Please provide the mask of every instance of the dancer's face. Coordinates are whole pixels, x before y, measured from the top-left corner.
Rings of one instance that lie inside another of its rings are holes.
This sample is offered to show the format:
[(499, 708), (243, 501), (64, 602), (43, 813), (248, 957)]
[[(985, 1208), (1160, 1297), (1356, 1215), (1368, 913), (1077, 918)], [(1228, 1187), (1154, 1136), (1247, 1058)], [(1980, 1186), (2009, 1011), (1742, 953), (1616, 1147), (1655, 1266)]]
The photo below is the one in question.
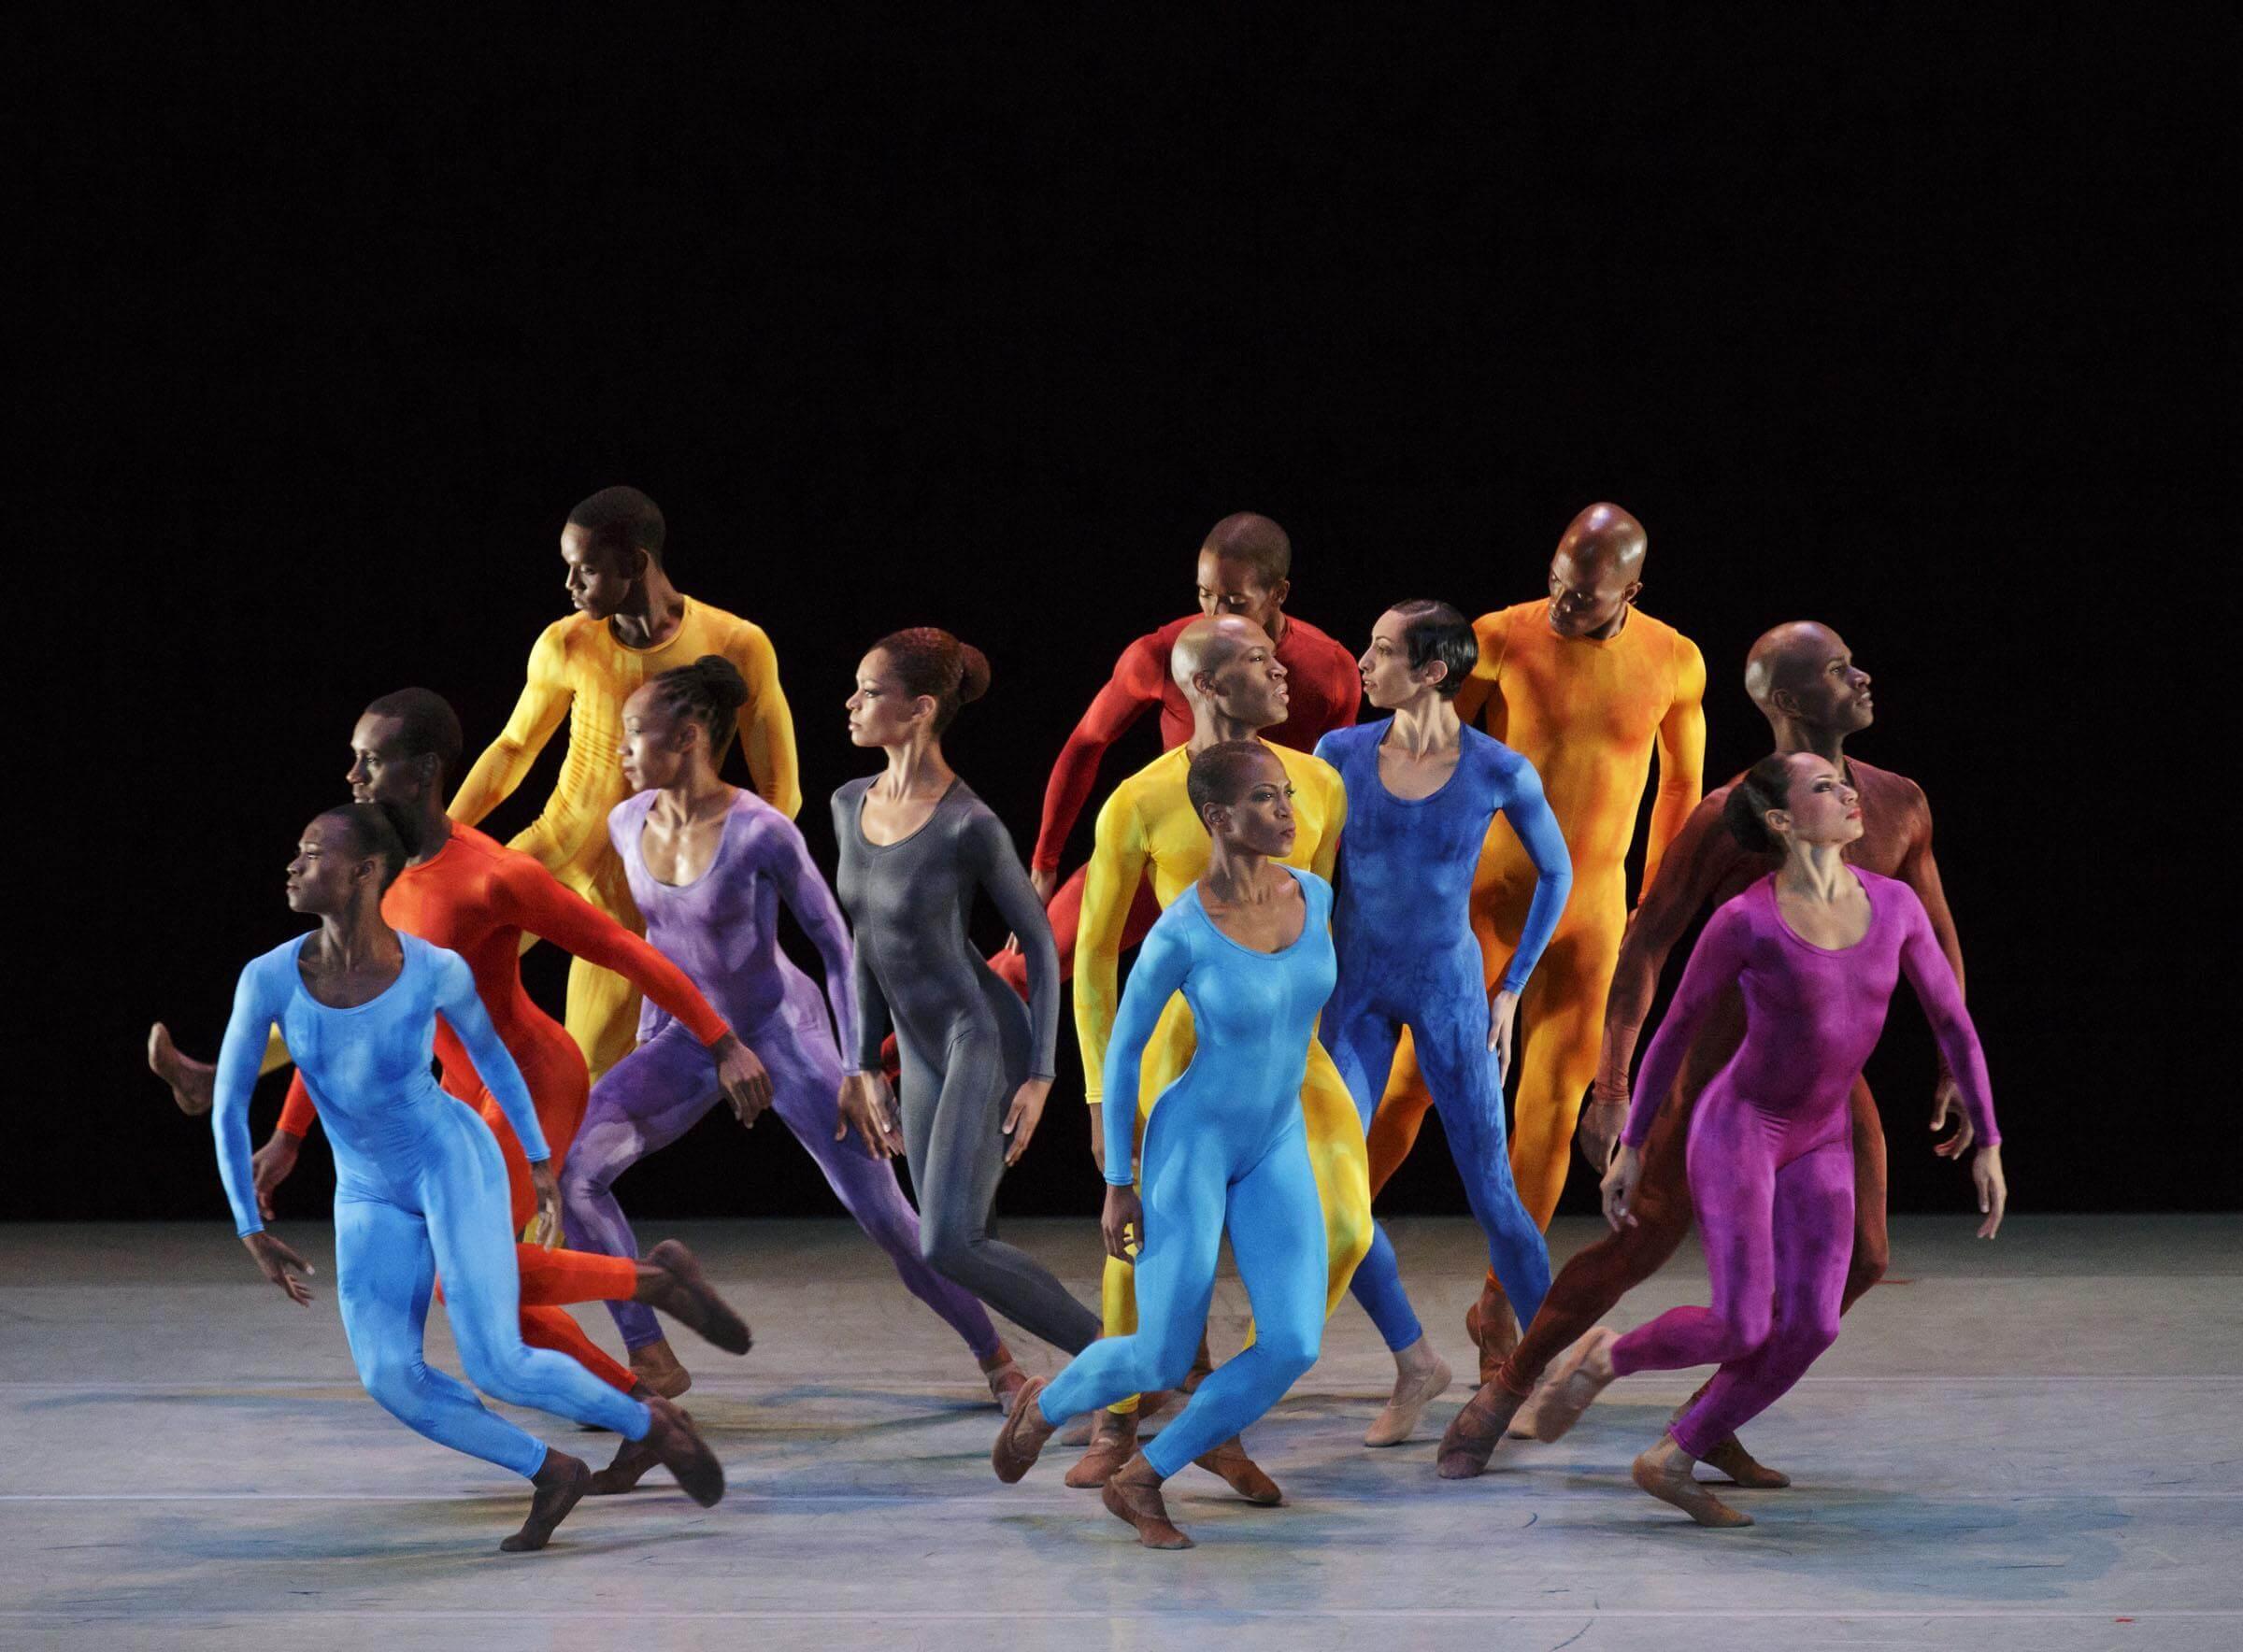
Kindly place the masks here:
[(650, 683), (640, 686), (626, 701), (622, 713), (623, 735), (620, 762), (628, 784), (636, 790), (673, 786), (690, 760), (694, 724), (692, 719), (675, 713)]
[(314, 917), (345, 913), (350, 907), (360, 871), (372, 865), (370, 859), (354, 854), (350, 829), (341, 821), (326, 815), (313, 819), (301, 833), (296, 851), (286, 868), (287, 903), (293, 911)]
[(1414, 672), (1407, 662), (1407, 620), (1391, 609), (1375, 624), (1370, 646), (1359, 659), (1358, 664), (1366, 699), (1377, 709), (1389, 710), (1410, 702), (1435, 680), (1426, 675), (1438, 669), (1433, 661)]
[(572, 606), (595, 620), (605, 620), (621, 608), (636, 581), (636, 553), (621, 553), (612, 544), (597, 539), (589, 529), (571, 523), (563, 530), (560, 549), (565, 571), (564, 585)]
[(1261, 573), (1245, 561), (1223, 558), (1213, 549), (1203, 548), (1198, 556), (1196, 576), (1197, 598), (1202, 614), (1207, 616), (1234, 615), (1246, 619), (1268, 633), (1276, 632), (1278, 616), (1289, 591), (1289, 581), (1280, 581), (1274, 587), (1264, 582)]
[(1553, 632), (1564, 637), (1579, 637), (1604, 629), (1614, 623), (1641, 586), (1615, 564), (1616, 559), (1561, 548), (1554, 556), (1549, 570), (1549, 622)]
[(1857, 790), (1844, 780), (1838, 769), (1817, 753), (1793, 753), (1787, 763), (1791, 777), (1785, 809), (1768, 813), (1769, 829), (1794, 843), (1822, 847), (1840, 847), (1859, 839), (1864, 828)]
[(1870, 676), (1855, 664), (1850, 649), (1835, 633), (1824, 632), (1825, 645), (1812, 659), (1799, 661), (1782, 686), (1795, 703), (1797, 716), (1809, 724), (1846, 733), (1859, 732), (1871, 724), (1874, 715)]
[(416, 806), (429, 788), (435, 759), (409, 755), (403, 749), (403, 719), (368, 714), (360, 718), (351, 736), (351, 763), (346, 777), (355, 802), (390, 802), (408, 806)]
[(1236, 651), (1209, 675), (1212, 679), (1210, 698), (1224, 716), (1253, 729), (1265, 728), (1283, 722), (1288, 716), (1290, 692), (1286, 670), (1277, 660), (1275, 648), (1265, 634), (1244, 639)]
[(1211, 834), (1222, 837), (1227, 847), (1279, 860), (1292, 851), (1298, 833), (1292, 807), (1293, 789), (1280, 761), (1273, 755), (1265, 755), (1253, 781), (1236, 804), (1209, 805), (1207, 822)]
[(851, 742), (857, 746), (888, 748), (908, 744), (923, 717), (932, 713), (932, 699), (909, 696), (893, 671), (885, 649), (875, 648), (863, 659), (857, 669), (855, 690), (846, 703)]

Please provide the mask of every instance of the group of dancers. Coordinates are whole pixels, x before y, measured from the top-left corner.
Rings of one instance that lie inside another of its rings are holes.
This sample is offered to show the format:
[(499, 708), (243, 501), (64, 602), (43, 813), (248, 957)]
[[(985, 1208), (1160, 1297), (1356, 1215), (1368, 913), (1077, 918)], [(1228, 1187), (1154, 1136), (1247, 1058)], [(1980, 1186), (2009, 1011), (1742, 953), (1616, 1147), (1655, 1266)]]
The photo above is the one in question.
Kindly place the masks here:
[[(1054, 763), (1031, 861), (944, 757), (944, 732), (991, 684), (979, 651), (932, 627), (881, 637), (856, 666), (848, 733), (885, 763), (833, 795), (838, 873), (830, 889), (801, 837), (793, 725), (765, 634), (670, 583), (661, 511), (636, 489), (609, 488), (575, 507), (560, 539), (572, 614), (538, 637), (514, 716), (471, 767), (453, 709), (423, 688), (376, 698), (351, 730), (350, 801), (307, 824), (286, 872), (289, 905), (319, 925), (249, 964), (214, 1067), (150, 1033), (150, 1063), (189, 1114), (208, 1111), (237, 1232), (265, 1277), (300, 1303), (312, 1268), (264, 1225), (317, 1111), (335, 1152), (337, 1300), (366, 1391), (413, 1429), (532, 1479), (532, 1510), (505, 1549), (537, 1549), (581, 1497), (625, 1491), (660, 1465), (704, 1506), (723, 1495), (723, 1470), (679, 1401), (692, 1384), (656, 1314), (737, 1355), (750, 1330), (675, 1240), (641, 1251), (613, 1184), (723, 1101), (745, 1126), (774, 1111), (914, 1293), (960, 1334), (1005, 1414), (992, 1466), (1015, 1483), (1064, 1427), (1086, 1448), (1066, 1474), (1156, 1549), (1190, 1546), (1164, 1509), (1163, 1482), (1195, 1463), (1261, 1505), (1283, 1500), (1241, 1437), (1317, 1360), (1324, 1321), (1351, 1289), (1393, 1355), (1395, 1382), (1364, 1443), (1400, 1446), (1454, 1378), (1420, 1324), (1371, 1203), (1436, 1106), (1490, 1260), (1467, 1321), (1479, 1385), (1438, 1445), (1442, 1478), (1480, 1474), (1506, 1434), (1558, 1439), (1619, 1374), (1718, 1365), (1634, 1470), (1637, 1485), (1708, 1527), (1751, 1523), (1693, 1474), (1700, 1461), (1738, 1488), (1785, 1486), (1736, 1435), (1801, 1377), (1885, 1266), (1883, 1130), (1861, 1072), (1905, 973), (1939, 1041), (1934, 1150), (1971, 1162), (1986, 1237), (2006, 1205), (1998, 1135), (1920, 789), (1844, 751), (1873, 716), (1868, 676), (1827, 626), (1781, 624), (1753, 645), (1744, 676), (1775, 749), (1702, 799), (1705, 666), (1694, 644), (1636, 607), (1647, 537), (1624, 510), (1597, 504), (1565, 528), (1540, 597), (1471, 620), (1442, 602), (1402, 601), (1380, 616), (1360, 657), (1291, 613), (1291, 543), (1265, 517), (1226, 517), (1197, 551), (1198, 610), (1130, 646)], [(1096, 1311), (993, 1227), (997, 1186), (1037, 1130), (1054, 1079), (1062, 983), (1071, 976), (1108, 1262)], [(620, 1435), (615, 1460), (599, 1473), (503, 1419), (422, 1358), (426, 1311), (439, 1289), (474, 1388)], [(1694, 1215), (1705, 1235), (1713, 1299), (1616, 1336), (1596, 1322), (1675, 1251)], [(1061, 860), (1107, 747), (1152, 710), (1166, 749), (1107, 798), (1088, 863), (1063, 883)], [(1543, 1236), (1564, 1181), (1577, 1129), (1612, 1230), (1553, 1277)], [(509, 847), (479, 832), (565, 719), (568, 748), (552, 797)], [(1255, 1318), (1245, 1349), (1217, 1367), (1204, 1331), (1225, 1232)], [(517, 960), (531, 936), (571, 953), (564, 1025), (531, 1002)], [(1710, 913), (1631, 1095), (1629, 1068), (1667, 952)], [(247, 1108), (260, 1071), (296, 1065), (279, 1125), (252, 1154)], [(988, 1310), (1070, 1356), (1048, 1381), (1024, 1372)], [(1623, 869), (1656, 755), (1641, 900), (1630, 914)], [(564, 1307), (607, 1302), (628, 1361), (603, 1353)], [(782, 904), (821, 956), (822, 990), (777, 945)], [(967, 931), (985, 896), (1011, 934), (984, 959)], [(736, 737), (754, 789), (721, 777)]]

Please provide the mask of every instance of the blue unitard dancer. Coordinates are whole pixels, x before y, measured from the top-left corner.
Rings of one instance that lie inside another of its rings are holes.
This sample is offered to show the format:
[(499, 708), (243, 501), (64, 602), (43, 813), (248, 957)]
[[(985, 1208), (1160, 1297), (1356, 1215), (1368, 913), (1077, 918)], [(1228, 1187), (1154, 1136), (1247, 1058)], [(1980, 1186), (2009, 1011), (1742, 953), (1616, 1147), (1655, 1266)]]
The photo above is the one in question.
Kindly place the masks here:
[(286, 1272), (302, 1260), (263, 1229), (255, 1198), (246, 1112), (270, 1032), (278, 1024), (328, 1126), (337, 1175), (335, 1215), (338, 1301), (356, 1367), (367, 1392), (400, 1420), (436, 1441), (532, 1478), (537, 1488), (529, 1523), (502, 1547), (537, 1548), (590, 1484), (586, 1466), (488, 1411), (467, 1387), (423, 1362), (424, 1323), (438, 1273), (444, 1277), (450, 1319), (467, 1376), (492, 1395), (649, 1442), (699, 1502), (722, 1496), (722, 1470), (674, 1406), (625, 1397), (563, 1355), (524, 1346), (519, 1329), (519, 1283), (505, 1163), (488, 1125), (437, 1086), (431, 1073), (436, 1018), (444, 1016), (520, 1139), (548, 1213), (557, 1205), (545, 1139), (527, 1087), (475, 991), (471, 971), (457, 954), (390, 930), (379, 918), (379, 896), (407, 858), (393, 820), (380, 806), (362, 803), (321, 816), (306, 829), (288, 874), (291, 907), (321, 917), (323, 927), (253, 960), (241, 975), (217, 1068), (213, 1126), (221, 1175), (239, 1232), (264, 1273), (300, 1303), (308, 1295)]
[[(854, 1053), (860, 1036), (850, 933), (793, 821), (752, 792), (724, 784), (712, 762), (747, 696), (747, 685), (728, 660), (714, 655), (654, 677), (624, 704), (622, 767), (631, 785), (644, 789), (612, 811), (608, 830), (651, 944), (681, 967), (769, 1069), (773, 1109), (811, 1156), (846, 1209), (893, 1260), (906, 1286), (952, 1326), (982, 1363), (1002, 1403), (1022, 1380), (981, 1303), (922, 1260), (919, 1221), (891, 1166), (837, 1138), (842, 1064), (836, 1040)], [(638, 1046), (599, 1082), (562, 1178), (572, 1244), (616, 1256), (636, 1256), (636, 1239), (611, 1186), (633, 1162), (679, 1138), (721, 1095), (707, 1047), (649, 999), (642, 1004)], [(825, 993), (779, 950), (776, 934), (779, 904), (793, 915), (821, 954)], [(651, 1312), (634, 1303), (609, 1304), (626, 1345), (636, 1350), (662, 1335)]]
[(1094, 1342), (1050, 1381), (1027, 1384), (992, 1453), (999, 1478), (1017, 1482), (1064, 1417), (1184, 1380), (1208, 1313), (1225, 1229), (1257, 1325), (1253, 1345), (1207, 1376), (1168, 1428), (1105, 1484), (1104, 1502), (1152, 1548), (1191, 1546), (1164, 1514), (1160, 1484), (1263, 1416), (1318, 1358), (1329, 1265), (1300, 1097), (1315, 1020), (1335, 982), (1330, 887), (1312, 874), (1277, 863), (1294, 837), (1285, 767), (1258, 741), (1222, 742), (1193, 756), (1189, 796), (1214, 840), (1208, 871), (1165, 909), (1146, 940), (1119, 1007), (1104, 1076), (1108, 1096), (1134, 1094), (1147, 1045), (1172, 994), (1182, 992), (1193, 1013), (1197, 1046), (1184, 1073), (1159, 1094), (1145, 1132), (1141, 1205), (1133, 1187), (1133, 1109), (1107, 1108), (1104, 1172), (1109, 1186), (1103, 1227), (1110, 1254), (1128, 1259), (1128, 1232), (1136, 1230), (1137, 1332)]
[[(1498, 741), (1462, 723), (1450, 702), (1468, 678), (1478, 649), (1470, 623), (1447, 605), (1412, 601), (1384, 613), (1360, 662), (1367, 698), (1393, 717), (1325, 734), (1316, 753), (1339, 771), (1348, 797), (1348, 826), (1339, 842), (1336, 930), (1339, 982), (1322, 1021), (1322, 1036), (1355, 1100), (1366, 1131), (1385, 1087), (1402, 1029), (1408, 1028), (1496, 1276), (1520, 1313), (1530, 1320), (1551, 1280), (1547, 1245), (1513, 1185), (1506, 1140), (1503, 1082), (1516, 1003), (1564, 911), (1572, 876), (1567, 849), (1533, 765)], [(1400, 1366), (1393, 1398), (1364, 1436), (1367, 1446), (1393, 1446), (1407, 1439), (1424, 1405), (1449, 1386), (1450, 1371), (1422, 1341), (1389, 1238), (1381, 1227), (1350, 1285)], [(1526, 851), (1538, 880), (1493, 995), (1484, 987), (1480, 949), (1470, 927), (1469, 898), (1489, 827), (1500, 811)]]

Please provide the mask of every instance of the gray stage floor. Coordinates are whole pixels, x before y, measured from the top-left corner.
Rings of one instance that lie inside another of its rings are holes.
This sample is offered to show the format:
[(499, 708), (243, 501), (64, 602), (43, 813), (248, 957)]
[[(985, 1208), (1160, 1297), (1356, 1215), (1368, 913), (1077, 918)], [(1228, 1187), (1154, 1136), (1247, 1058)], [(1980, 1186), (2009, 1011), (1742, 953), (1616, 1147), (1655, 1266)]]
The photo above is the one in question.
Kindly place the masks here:
[[(0, 1395), (10, 1446), (0, 1462), (0, 1644), (11, 1647), (460, 1647), (1132, 1646), (1912, 1647), (2238, 1647), (2243, 1637), (2243, 1220), (2015, 1218), (1995, 1245), (1974, 1245), (1963, 1215), (1896, 1223), (1894, 1282), (1868, 1298), (1807, 1382), (1748, 1432), (1762, 1457), (1796, 1474), (1793, 1490), (1741, 1496), (1762, 1523), (1744, 1532), (1703, 1531), (1632, 1488), (1625, 1469), (1693, 1380), (1634, 1378), (1559, 1446), (1507, 1446), (1489, 1477), (1450, 1486), (1432, 1474), (1432, 1440), (1468, 1390), (1461, 1385), (1408, 1446), (1373, 1453), (1357, 1443), (1392, 1370), (1360, 1312), (1343, 1306), (1319, 1367), (1249, 1441), (1292, 1504), (1260, 1511), (1188, 1470), (1171, 1504), (1201, 1545), (1184, 1556), (1151, 1554), (1061, 1476), (1062, 1449), (1018, 1488), (999, 1486), (986, 1465), (996, 1419), (962, 1349), (842, 1223), (676, 1223), (746, 1308), (759, 1344), (744, 1361), (679, 1341), (699, 1379), (689, 1403), (729, 1467), (732, 1496), (705, 1513), (670, 1488), (582, 1505), (543, 1556), (495, 1554), (523, 1504), (522, 1483), (420, 1440), (357, 1390), (333, 1304), (324, 1228), (283, 1229), (321, 1265), (320, 1303), (299, 1312), (257, 1280), (223, 1226), (0, 1227)], [(1422, 1315), (1453, 1364), (1467, 1365), (1460, 1315), (1478, 1283), (1477, 1243), (1462, 1221), (1399, 1222), (1393, 1229)], [(1097, 1236), (1087, 1222), (1008, 1228), (1094, 1301)], [(1626, 1325), (1705, 1289), (1693, 1250), (1622, 1310)], [(1237, 1343), (1245, 1303), (1226, 1278), (1213, 1328), (1219, 1353)], [(547, 1438), (602, 1460), (609, 1444), (524, 1413)], [(1552, 1233), (1561, 1257), (1590, 1236), (1569, 1222)], [(457, 1369), (438, 1316), (431, 1359)]]

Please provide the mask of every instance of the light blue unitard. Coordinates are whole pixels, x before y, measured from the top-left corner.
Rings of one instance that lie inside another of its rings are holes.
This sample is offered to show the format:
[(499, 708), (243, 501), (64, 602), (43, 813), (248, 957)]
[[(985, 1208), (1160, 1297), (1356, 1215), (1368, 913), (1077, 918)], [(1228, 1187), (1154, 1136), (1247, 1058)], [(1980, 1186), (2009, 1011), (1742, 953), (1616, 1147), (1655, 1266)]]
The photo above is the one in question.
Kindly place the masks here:
[(519, 1279), (505, 1165), (492, 1130), (475, 1111), (441, 1089), (431, 1075), (435, 1018), (440, 1013), (459, 1036), (533, 1165), (550, 1157), (525, 1082), (480, 1004), (468, 965), (455, 953), (402, 933), (403, 965), (397, 979), (367, 1004), (345, 1009), (320, 1004), (304, 987), (297, 961), (307, 934), (253, 960), (241, 974), (217, 1068), (213, 1126), (221, 1171), (240, 1234), (259, 1232), (247, 1112), (270, 1029), (277, 1022), (329, 1132), (336, 1174), (335, 1214), (338, 1303), (357, 1370), (369, 1395), (403, 1422), (441, 1444), (530, 1476), (544, 1463), (546, 1445), (486, 1409), (466, 1386), (423, 1362), (424, 1326), (437, 1275), (468, 1379), (496, 1398), (643, 1439), (650, 1413), (561, 1354), (524, 1346), (519, 1332)]
[[(1466, 725), (1457, 765), (1444, 786), (1422, 799), (1397, 798), (1379, 778), (1379, 749), (1393, 719), (1325, 734), (1315, 752), (1341, 774), (1349, 807), (1336, 866), (1338, 984), (1322, 1022), (1322, 1037), (1358, 1104), (1366, 1131), (1387, 1082), (1402, 1027), (1407, 1026), (1473, 1212), (1489, 1241), (1491, 1265), (1522, 1325), (1530, 1322), (1551, 1281), (1547, 1245), (1517, 1193), (1508, 1166), (1502, 1072), (1487, 1046), (1490, 1018), (1481, 951), (1470, 927), (1469, 896), (1493, 816), (1501, 810), (1536, 869), (1537, 882), (1524, 925), (1499, 986), (1522, 991), (1561, 917), (1573, 876), (1565, 844), (1532, 763), (1500, 742)], [(1381, 1226), (1350, 1287), (1393, 1351), (1415, 1344), (1422, 1330), (1402, 1286), (1393, 1246)]]
[[(1285, 868), (1299, 882), (1307, 911), (1301, 936), (1278, 953), (1259, 953), (1224, 935), (1203, 910), (1196, 883), (1167, 907), (1147, 937), (1122, 995), (1107, 1057), (1104, 1093), (1126, 1098), (1137, 1092), (1144, 1051), (1164, 1005), (1180, 990), (1192, 1010), (1197, 1047), (1185, 1072), (1159, 1093), (1144, 1134), (1142, 1246), (1136, 1260), (1138, 1331), (1092, 1343), (1054, 1377), (1039, 1400), (1046, 1420), (1057, 1421), (1184, 1381), (1207, 1321), (1224, 1229), (1255, 1317), (1255, 1342), (1204, 1380), (1179, 1416), (1145, 1449), (1148, 1462), (1165, 1478), (1265, 1414), (1317, 1360), (1325, 1311), (1328, 1259), (1322, 1211), (1308, 1156), (1300, 1097), (1315, 1020), (1335, 982), (1331, 887), (1311, 873)], [(1135, 1108), (1110, 1104), (1104, 1110), (1106, 1180), (1127, 1187), (1133, 1176)]]

